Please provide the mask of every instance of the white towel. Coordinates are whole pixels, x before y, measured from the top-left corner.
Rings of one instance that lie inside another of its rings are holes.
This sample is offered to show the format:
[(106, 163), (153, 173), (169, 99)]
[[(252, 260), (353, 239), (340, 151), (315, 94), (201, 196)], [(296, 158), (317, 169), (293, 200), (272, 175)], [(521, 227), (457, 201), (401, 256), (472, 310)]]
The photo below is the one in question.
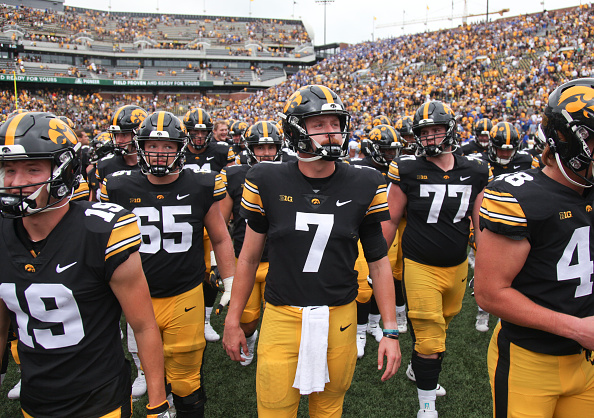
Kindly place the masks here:
[(323, 391), (326, 383), (330, 381), (327, 359), (329, 324), (329, 306), (311, 306), (302, 308), (302, 329), (297, 368), (293, 387), (299, 389), (301, 395), (307, 395), (313, 392), (319, 392)]

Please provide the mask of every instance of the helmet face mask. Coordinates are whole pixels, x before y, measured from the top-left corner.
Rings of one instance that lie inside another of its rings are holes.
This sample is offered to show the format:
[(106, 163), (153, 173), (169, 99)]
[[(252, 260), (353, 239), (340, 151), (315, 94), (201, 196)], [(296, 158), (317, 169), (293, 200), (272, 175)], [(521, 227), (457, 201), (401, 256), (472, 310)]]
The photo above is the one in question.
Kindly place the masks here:
[[(248, 164), (252, 165), (262, 161), (276, 161), (280, 160), (283, 140), (274, 122), (268, 121), (263, 122), (258, 122), (245, 130), (244, 137), (244, 142), (249, 159)], [(258, 155), (255, 149), (263, 145), (274, 145), (276, 148), (276, 154), (267, 156)]]
[(112, 136), (114, 147), (114, 153), (117, 155), (124, 155), (133, 154), (135, 151), (134, 147), (135, 145), (133, 140), (136, 129), (139, 127), (147, 116), (147, 112), (139, 106), (133, 105), (128, 105), (120, 107), (116, 110), (112, 119), (112, 123), (108, 130), (108, 131)]
[[(144, 174), (149, 174), (159, 177), (178, 173), (182, 169), (185, 162), (185, 152), (188, 142), (188, 135), (184, 125), (176, 116), (169, 112), (158, 111), (148, 116), (139, 128), (135, 140), (139, 158), (139, 166)], [(174, 143), (176, 150), (168, 150), (167, 146)]]
[(476, 138), (476, 142), (485, 150), (489, 147), (489, 138), (490, 132), (493, 126), (491, 120), (484, 118), (476, 122), (474, 129), (474, 133)]
[[(70, 196), (78, 186), (81, 166), (80, 161), (80, 144), (74, 133), (67, 124), (49, 113), (37, 112), (30, 112), (17, 115), (0, 128), (0, 210), (3, 217), (18, 218), (32, 215), (51, 208)], [(44, 160), (49, 162), (47, 173), (30, 184), (12, 184), (10, 172), (18, 170), (21, 163), (30, 163), (35, 160)], [(7, 174), (7, 165), (10, 170)]]
[(488, 151), (488, 157), (490, 161), (498, 164), (504, 166), (508, 165), (514, 158), (520, 146), (520, 140), (518, 132), (514, 125), (507, 122), (500, 122), (492, 128), (490, 132), (490, 137)]
[[(350, 124), (350, 115), (344, 108), (343, 104), (336, 94), (325, 86), (315, 85), (310, 85), (301, 88), (291, 95), (284, 107), (283, 113), (279, 115), (283, 118), (283, 130), (286, 137), (292, 145), (298, 152), (313, 156), (309, 158), (297, 157), (303, 161), (313, 161), (319, 159), (334, 161), (342, 157), (346, 156), (348, 144), (348, 132)], [(339, 126), (335, 129), (316, 132), (308, 132), (307, 124), (311, 126), (312, 116), (333, 116), (337, 118)], [(337, 143), (331, 139), (341, 138)], [(319, 138), (328, 138), (328, 141)]]
[[(444, 153), (451, 153), (457, 149), (456, 128), (456, 121), (453, 112), (449, 106), (439, 101), (430, 101), (420, 106), (416, 112), (413, 121), (413, 131), (416, 141), (416, 149), (415, 154), (419, 156), (434, 157)], [(428, 135), (425, 133), (421, 139), (421, 132), (423, 128), (428, 128), (439, 125), (444, 126), (446, 132), (442, 135), (438, 134)]]
[[(570, 81), (560, 86), (551, 93), (544, 114), (542, 123), (537, 132), (540, 141), (546, 142), (554, 155), (560, 170), (568, 181), (581, 187), (592, 187), (594, 180), (591, 176), (587, 177), (581, 174), (589, 168), (594, 160), (590, 149), (594, 141), (594, 78), (583, 78)], [(585, 182), (581, 183), (568, 177), (565, 168)]]
[(366, 146), (366, 154), (370, 155), (374, 162), (382, 166), (388, 166), (392, 160), (400, 155), (403, 148), (400, 134), (395, 129), (388, 125), (378, 125), (370, 132), (369, 139), (365, 140)]
[(184, 115), (183, 122), (189, 134), (189, 145), (196, 150), (200, 150), (206, 147), (211, 140), (212, 136), (213, 124), (210, 114), (203, 109), (197, 108), (189, 111)]
[(89, 162), (93, 164), (97, 163), (101, 159), (108, 155), (112, 154), (114, 151), (114, 145), (111, 136), (108, 132), (102, 132), (92, 139), (89, 144)]
[(239, 152), (244, 149), (245, 149), (245, 145), (243, 139), (244, 134), (249, 125), (245, 122), (241, 121), (237, 121), (231, 125), (230, 134), (234, 147), (234, 151)]

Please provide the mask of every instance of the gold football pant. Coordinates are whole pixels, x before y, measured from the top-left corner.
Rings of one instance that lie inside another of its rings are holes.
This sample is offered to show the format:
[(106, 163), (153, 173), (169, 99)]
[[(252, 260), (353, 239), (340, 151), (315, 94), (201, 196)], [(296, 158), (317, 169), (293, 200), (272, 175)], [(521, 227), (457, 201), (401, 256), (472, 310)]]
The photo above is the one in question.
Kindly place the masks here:
[(261, 308), (262, 302), (264, 299), (265, 281), (269, 266), (269, 262), (260, 262), (256, 274), (254, 286), (240, 320), (241, 323), (250, 323), (260, 318)]
[(405, 258), (403, 274), (405, 295), (408, 308), (408, 317), (411, 324), (415, 339), (414, 351), (426, 355), (445, 352), (446, 331), (451, 320), (460, 312), (466, 285), (467, 271), (467, 260), (457, 266), (449, 267), (438, 267), (421, 264)]
[(162, 298), (151, 298), (157, 323), (160, 329), (163, 342), (165, 373), (167, 382), (171, 384), (172, 392), (176, 395), (182, 397), (188, 396), (201, 387), (201, 370), (203, 355), (206, 344), (204, 330), (205, 311), (203, 299), (203, 289), (202, 284), (195, 288), (177, 296)]
[[(403, 233), (407, 223), (406, 218), (403, 217), (399, 223), (395, 240), (397, 243), (397, 248), (396, 259), (394, 263), (390, 257), (390, 261), (393, 268), (392, 274), (394, 279), (398, 281), (402, 281), (403, 267), (402, 239)], [(395, 285), (400, 285), (399, 283)]]
[(565, 418), (585, 417), (594, 415), (594, 366), (586, 360), (584, 354), (559, 356), (536, 353), (513, 344), (501, 332), (501, 324), (498, 322), (491, 339), (488, 351), (488, 366), (493, 402), (493, 416), (497, 418), (535, 417), (544, 418), (548, 417)]
[[(257, 352), (258, 356), (256, 376), (258, 412), (259, 418), (283, 418), (296, 416), (301, 396), (298, 389), (292, 387), (294, 381), (297, 365), (301, 335), (302, 316), (300, 308), (285, 306), (275, 306), (267, 304), (263, 319)], [(323, 392), (316, 392), (309, 395), (309, 417), (340, 417), (345, 394), (351, 383), (357, 358), (356, 339), (357, 320), (356, 315), (356, 305), (354, 301), (346, 305), (330, 308), (327, 362), (328, 361), (330, 382), (326, 384)]]
[[(358, 242), (358, 251), (359, 249), (358, 257), (355, 263), (355, 269), (358, 273), (358, 283), (359, 287), (356, 301), (360, 303), (366, 303), (370, 301), (373, 291), (367, 280), (369, 273), (368, 265), (364, 255), (360, 240)], [(388, 258), (393, 269), (396, 269), (398, 253), (400, 248), (399, 235), (397, 234), (392, 244), (388, 249)]]

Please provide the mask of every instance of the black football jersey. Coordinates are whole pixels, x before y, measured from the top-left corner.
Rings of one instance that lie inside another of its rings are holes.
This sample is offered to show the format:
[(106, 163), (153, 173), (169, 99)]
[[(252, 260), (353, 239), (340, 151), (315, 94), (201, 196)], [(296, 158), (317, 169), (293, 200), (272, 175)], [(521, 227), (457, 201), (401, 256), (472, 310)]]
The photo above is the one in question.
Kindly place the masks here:
[[(226, 188), (227, 193), (233, 201), (232, 212), (234, 221), (232, 235), (235, 256), (238, 257), (244, 242), (247, 220), (241, 217), (240, 211), (242, 194), (246, 175), (251, 166), (247, 165), (234, 165), (224, 168), (221, 172), (221, 177)], [(262, 256), (261, 261), (268, 262), (268, 243), (266, 243)]]
[[(0, 296), (10, 311), (12, 321), (18, 333), (18, 350), (22, 367), (21, 405), (28, 414), (36, 417), (99, 416), (115, 409), (130, 395), (129, 368), (125, 360), (120, 338), (120, 324), (121, 308), (109, 285), (112, 274), (118, 266), (140, 247), (141, 240), (136, 217), (120, 206), (109, 203), (74, 202), (64, 217), (45, 240), (40, 252), (35, 257), (16, 235), (17, 220), (0, 219), (0, 251), (4, 273), (0, 286)], [(118, 382), (111, 396), (96, 403), (88, 402), (89, 393), (110, 382)]]
[(399, 186), (407, 197), (407, 225), (402, 238), (403, 256), (416, 262), (432, 266), (447, 267), (460, 265), (466, 258), (471, 215), (476, 197), (484, 189), (490, 178), (489, 165), (478, 158), (454, 155), (455, 163), (453, 168), (446, 172), (423, 157), (401, 156), (395, 159), (390, 165), (388, 176), (389, 180)]
[[(537, 168), (528, 171), (504, 175), (495, 179), (486, 189), (481, 209), (480, 227), (514, 239), (528, 239), (531, 246), (526, 262), (512, 283), (513, 287), (536, 303), (552, 310), (578, 317), (594, 316), (594, 301), (592, 277), (593, 272), (591, 256), (594, 252), (594, 242), (591, 229), (593, 223), (592, 194), (585, 197), (551, 179)], [(555, 355), (565, 355), (579, 353), (581, 348), (575, 341), (542, 331), (523, 327), (502, 320), (502, 330), (510, 341), (522, 347), (536, 352)]]
[(98, 162), (95, 173), (99, 186), (108, 175), (118, 171), (127, 170), (140, 170), (140, 167), (138, 165), (130, 166), (125, 163), (124, 157), (119, 155), (112, 154), (103, 158)]
[(151, 296), (159, 298), (179, 295), (197, 286), (203, 281), (205, 270), (203, 242), (204, 226), (204, 218), (213, 203), (225, 197), (225, 187), (219, 174), (207, 171), (182, 170), (177, 180), (170, 184), (156, 185), (149, 182), (146, 176), (138, 171), (126, 170), (109, 175), (101, 189), (101, 200), (120, 204), (137, 215), (142, 238), (140, 253)]
[(514, 173), (515, 172), (528, 170), (534, 168), (539, 168), (540, 165), (538, 160), (528, 153), (524, 151), (518, 151), (510, 163), (504, 166), (495, 162), (489, 160), (487, 152), (480, 154), (480, 158), (484, 160), (489, 162), (492, 168), (493, 176), (496, 177), (502, 174)]
[(473, 139), (459, 148), (461, 155), (467, 155), (486, 152), (485, 151), (485, 150), (477, 141)]
[(385, 178), (387, 175), (389, 170), (389, 166), (383, 166), (376, 164), (373, 160), (371, 156), (366, 156), (363, 158), (354, 158), (348, 159), (348, 163), (355, 166), (362, 166), (369, 167), (375, 169), (381, 173)]
[(187, 149), (185, 154), (186, 158), (184, 169), (190, 169), (194, 171), (207, 170), (220, 172), (223, 167), (235, 160), (235, 155), (227, 142), (216, 142), (212, 141), (205, 147), (205, 151), (199, 154), (196, 154)]
[(253, 166), (247, 174), (242, 199), (240, 214), (256, 232), (267, 234), (268, 243), (269, 269), (266, 281), (265, 300), (274, 305), (310, 306), (319, 305), (337, 306), (347, 304), (356, 298), (358, 286), (354, 266), (358, 253), (359, 227), (366, 222), (374, 223), (389, 219), (385, 180), (377, 171), (364, 167), (355, 167), (337, 162), (334, 174), (321, 182), (317, 192), (299, 170), (297, 162), (281, 163), (264, 162)]

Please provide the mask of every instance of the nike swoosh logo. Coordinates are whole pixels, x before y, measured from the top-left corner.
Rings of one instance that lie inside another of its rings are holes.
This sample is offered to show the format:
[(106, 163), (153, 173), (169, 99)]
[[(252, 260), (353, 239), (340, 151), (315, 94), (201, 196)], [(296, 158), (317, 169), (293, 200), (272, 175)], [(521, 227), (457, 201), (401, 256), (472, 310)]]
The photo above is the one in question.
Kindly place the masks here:
[(336, 206), (339, 207), (347, 204), (353, 201), (351, 200), (347, 200), (349, 201), (339, 202), (341, 201), (336, 201)]
[(514, 169), (518, 169), (522, 166), (513, 166)]
[(177, 200), (181, 200), (189, 196), (191, 194), (181, 195), (178, 194), (177, 196)]
[(352, 323), (344, 327), (341, 326), (340, 329), (341, 333), (342, 332), (344, 331), (352, 325)]
[(207, 162), (208, 161), (213, 159), (215, 157), (213, 156), (209, 157), (206, 157)]
[(63, 267), (61, 267), (59, 263), (56, 267), (56, 271), (57, 273), (61, 273), (68, 269), (78, 263), (76, 262), (74, 262), (70, 264)]
[(460, 181), (464, 181), (470, 178), (472, 176), (462, 177), (461, 175), (460, 180)]
[(197, 306), (194, 306), (190, 308), (185, 308), (185, 312), (188, 312), (195, 308)]

